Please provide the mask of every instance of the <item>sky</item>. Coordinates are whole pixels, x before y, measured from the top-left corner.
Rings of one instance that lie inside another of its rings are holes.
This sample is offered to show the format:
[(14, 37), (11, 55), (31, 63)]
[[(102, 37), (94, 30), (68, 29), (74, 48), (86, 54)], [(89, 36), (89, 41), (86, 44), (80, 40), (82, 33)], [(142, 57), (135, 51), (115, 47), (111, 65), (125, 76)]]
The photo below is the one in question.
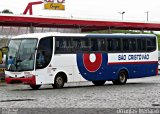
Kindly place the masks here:
[[(33, 15), (51, 16), (62, 17), (71, 18), (71, 16), (74, 18), (94, 19), (113, 20), (121, 21), (122, 19), (122, 15), (119, 13), (117, 12), (125, 12), (123, 16), (124, 16), (124, 21), (135, 21), (146, 22), (147, 20), (147, 11), (149, 12), (148, 15), (148, 21), (153, 22), (159, 22), (160, 24), (160, 0), (65, 0), (65, 11), (45, 10), (43, 4), (39, 5), (33, 6)], [(14, 14), (22, 14), (28, 3), (30, 2), (41, 1), (39, 0), (9, 0), (11, 1), (4, 0), (0, 0), (0, 11), (4, 10), (2, 9), (7, 9), (11, 10)]]

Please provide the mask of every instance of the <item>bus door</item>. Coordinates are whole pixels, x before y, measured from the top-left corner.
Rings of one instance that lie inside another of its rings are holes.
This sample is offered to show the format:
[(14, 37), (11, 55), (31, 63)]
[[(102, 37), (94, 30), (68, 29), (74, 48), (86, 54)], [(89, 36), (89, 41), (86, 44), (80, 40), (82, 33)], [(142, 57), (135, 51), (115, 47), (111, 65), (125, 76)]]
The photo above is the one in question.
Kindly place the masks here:
[(50, 67), (51, 57), (52, 59), (53, 47), (53, 37), (44, 37), (46, 38), (42, 38), (39, 42), (38, 49), (37, 48), (36, 63), (36, 68), (37, 82), (35, 83), (40, 84), (51, 83), (53, 82), (52, 77), (53, 79), (52, 74), (53, 76), (52, 71), (49, 71), (48, 68)]

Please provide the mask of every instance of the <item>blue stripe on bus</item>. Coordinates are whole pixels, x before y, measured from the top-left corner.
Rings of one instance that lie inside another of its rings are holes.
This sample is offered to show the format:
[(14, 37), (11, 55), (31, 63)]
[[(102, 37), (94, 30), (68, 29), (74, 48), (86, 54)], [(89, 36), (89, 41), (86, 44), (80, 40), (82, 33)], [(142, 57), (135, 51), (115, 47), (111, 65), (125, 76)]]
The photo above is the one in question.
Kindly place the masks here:
[(127, 64), (121, 63), (116, 64), (108, 63), (108, 55), (106, 53), (102, 53), (102, 63), (100, 67), (96, 70), (93, 72), (88, 71), (85, 66), (84, 63), (83, 59), (84, 55), (83, 53), (78, 53), (77, 56), (77, 65), (80, 73), (85, 79), (90, 81), (103, 80), (114, 80), (118, 78), (118, 72), (122, 69), (124, 69), (128, 71), (128, 78), (139, 78), (144, 77), (155, 76), (156, 74), (156, 70), (158, 66), (158, 62), (154, 61), (148, 62), (150, 61), (143, 63), (145, 62), (139, 62), (141, 63), (135, 62), (135, 63), (133, 62), (132, 64), (130, 63)]

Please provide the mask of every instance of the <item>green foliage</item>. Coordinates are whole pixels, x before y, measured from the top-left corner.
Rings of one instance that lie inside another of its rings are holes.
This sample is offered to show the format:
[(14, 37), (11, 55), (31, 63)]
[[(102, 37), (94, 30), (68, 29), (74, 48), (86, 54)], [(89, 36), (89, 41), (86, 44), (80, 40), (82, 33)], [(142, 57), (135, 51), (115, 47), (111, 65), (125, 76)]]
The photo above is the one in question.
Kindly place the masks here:
[(4, 9), (1, 13), (5, 13), (12, 14), (14, 13), (8, 9)]
[(160, 35), (158, 34), (156, 35), (158, 39), (158, 50), (160, 50)]

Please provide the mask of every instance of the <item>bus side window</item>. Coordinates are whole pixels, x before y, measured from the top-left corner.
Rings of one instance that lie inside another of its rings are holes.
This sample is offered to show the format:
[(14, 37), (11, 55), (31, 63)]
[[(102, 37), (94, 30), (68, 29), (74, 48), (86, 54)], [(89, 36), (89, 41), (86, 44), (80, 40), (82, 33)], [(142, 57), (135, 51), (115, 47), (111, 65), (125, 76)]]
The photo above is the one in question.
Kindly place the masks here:
[(37, 69), (41, 69), (47, 67), (48, 66), (50, 62), (52, 57), (53, 45), (53, 38), (51, 37), (44, 37), (46, 38), (42, 38), (39, 43), (37, 52), (36, 61), (36, 67)]
[(81, 39), (81, 48), (80, 46), (81, 50), (82, 51), (88, 51), (89, 49), (89, 42), (88, 38), (84, 39)]
[(72, 53), (72, 47), (71, 38), (69, 38), (57, 37), (55, 43), (56, 50), (55, 48), (55, 53)]
[(91, 51), (99, 51), (98, 46), (98, 41), (95, 37), (94, 39), (91, 39)]
[(105, 39), (98, 39), (98, 47), (99, 51), (106, 51), (106, 44)]
[(146, 51), (146, 39), (137, 39), (137, 51)]
[(151, 39), (147, 39), (147, 51), (154, 51), (156, 48), (156, 42), (155, 38), (149, 38)]
[(142, 48), (140, 47), (142, 47), (141, 40), (142, 39), (137, 39), (137, 50), (140, 51), (141, 51)]
[(107, 39), (107, 49), (108, 51), (112, 51), (112, 39)]
[(97, 51), (101, 52), (102, 51), (106, 51), (106, 43), (104, 38), (91, 38), (90, 42), (91, 40), (91, 44), (90, 49), (92, 51)]
[(113, 46), (113, 51), (120, 51), (121, 49), (121, 40), (119, 39), (114, 39), (112, 44)]
[(75, 52), (78, 51), (80, 51), (81, 43), (80, 39), (76, 38), (73, 38), (73, 48)]
[(129, 51), (129, 43), (128, 39), (123, 39), (123, 51)]
[(56, 42), (55, 40), (55, 53), (59, 53), (60, 52), (64, 50), (62, 49), (63, 45), (62, 46), (63, 39), (59, 38), (55, 38)]
[(146, 51), (146, 39), (142, 39), (141, 42), (141, 49), (142, 51)]
[(108, 43), (107, 48), (108, 51), (114, 51), (112, 52), (116, 51), (120, 51), (121, 49), (121, 40), (119, 39), (107, 39), (107, 45)]
[(73, 48), (75, 52), (80, 51), (88, 51), (89, 49), (89, 42), (88, 38), (83, 39), (85, 38), (73, 38)]
[(129, 39), (129, 50), (132, 51), (136, 51), (136, 39)]

